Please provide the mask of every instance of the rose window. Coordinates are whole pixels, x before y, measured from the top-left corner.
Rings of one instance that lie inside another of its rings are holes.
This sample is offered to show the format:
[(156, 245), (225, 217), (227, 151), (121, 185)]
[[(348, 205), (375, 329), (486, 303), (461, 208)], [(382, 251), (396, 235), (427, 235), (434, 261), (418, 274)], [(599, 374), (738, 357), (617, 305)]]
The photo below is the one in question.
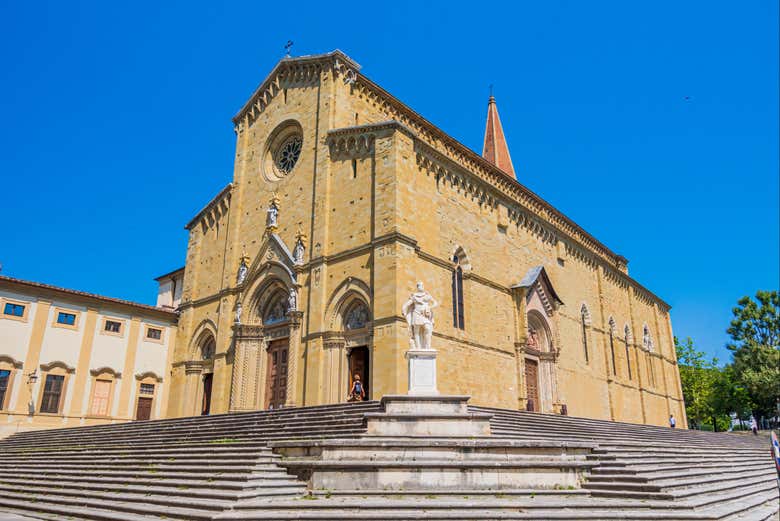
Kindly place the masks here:
[(287, 174), (292, 171), (300, 156), (302, 145), (302, 140), (300, 136), (294, 135), (286, 140), (279, 148), (276, 155), (275, 164), (276, 168), (283, 174)]

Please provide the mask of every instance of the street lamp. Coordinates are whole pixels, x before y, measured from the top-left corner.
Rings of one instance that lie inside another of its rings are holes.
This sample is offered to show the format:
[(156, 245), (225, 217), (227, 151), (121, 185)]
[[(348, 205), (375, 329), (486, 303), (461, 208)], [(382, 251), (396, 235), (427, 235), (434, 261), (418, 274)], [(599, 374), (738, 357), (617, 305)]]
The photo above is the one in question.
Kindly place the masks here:
[(35, 409), (32, 390), (33, 386), (38, 380), (37, 370), (36, 368), (33, 372), (26, 374), (27, 380), (27, 384), (30, 398), (28, 404), (28, 414), (33, 417)]

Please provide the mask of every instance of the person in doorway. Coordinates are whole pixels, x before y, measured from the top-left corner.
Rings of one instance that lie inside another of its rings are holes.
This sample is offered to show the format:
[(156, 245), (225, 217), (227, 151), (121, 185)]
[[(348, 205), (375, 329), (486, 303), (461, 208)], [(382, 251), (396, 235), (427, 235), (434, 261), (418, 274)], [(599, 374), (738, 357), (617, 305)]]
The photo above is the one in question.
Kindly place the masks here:
[(365, 401), (365, 390), (360, 378), (361, 375), (355, 374), (348, 398), (348, 402)]
[(750, 426), (752, 431), (754, 435), (758, 435), (758, 425), (756, 420), (755, 417), (751, 416), (750, 421)]
[(673, 415), (670, 415), (669, 420), (669, 424), (672, 429), (676, 428), (676, 420)]

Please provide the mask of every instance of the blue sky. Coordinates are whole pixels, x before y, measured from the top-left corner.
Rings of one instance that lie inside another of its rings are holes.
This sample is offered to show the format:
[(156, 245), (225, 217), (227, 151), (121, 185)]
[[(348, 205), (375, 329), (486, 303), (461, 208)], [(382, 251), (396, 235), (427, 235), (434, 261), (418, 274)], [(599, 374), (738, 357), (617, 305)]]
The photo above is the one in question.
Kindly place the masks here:
[(0, 182), (4, 225), (0, 234), (0, 260), (7, 275), (149, 303), (156, 297), (153, 277), (183, 265), (187, 238), (183, 226), (231, 178), (234, 146), (231, 118), (282, 55), (285, 41), (294, 40), (293, 55), (342, 50), (362, 64), (364, 73), (466, 145), (480, 152), (489, 83), (493, 85), (518, 178), (628, 260), (631, 275), (671, 304), (674, 330), (725, 361), (725, 332), (734, 302), (743, 295), (778, 287), (778, 10), (776, 1), (600, 2), (401, 2), (352, 5), (321, 2), (16, 2), (0, 0)]

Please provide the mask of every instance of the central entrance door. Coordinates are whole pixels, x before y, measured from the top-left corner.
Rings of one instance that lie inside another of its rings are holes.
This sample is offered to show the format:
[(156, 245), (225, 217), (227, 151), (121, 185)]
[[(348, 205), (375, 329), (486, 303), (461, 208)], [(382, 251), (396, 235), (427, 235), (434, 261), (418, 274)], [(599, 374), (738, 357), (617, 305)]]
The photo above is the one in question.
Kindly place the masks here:
[(354, 376), (358, 374), (363, 385), (366, 400), (368, 400), (370, 395), (369, 368), (369, 352), (367, 346), (362, 346), (351, 349), (349, 357), (349, 379), (350, 385), (349, 390), (351, 390), (354, 382)]
[(201, 415), (208, 415), (210, 412), (211, 398), (213, 378), (213, 373), (209, 373), (203, 376), (203, 395)]
[(529, 411), (540, 411), (538, 385), (538, 364), (535, 360), (525, 359), (525, 371), (526, 389), (528, 402), (527, 409)]
[(149, 420), (151, 416), (151, 407), (153, 399), (148, 397), (139, 397), (137, 403), (136, 420)]
[(284, 406), (286, 401), (287, 383), (288, 349), (289, 341), (286, 339), (271, 341), (268, 348), (268, 358), (266, 384), (266, 409), (277, 409)]

